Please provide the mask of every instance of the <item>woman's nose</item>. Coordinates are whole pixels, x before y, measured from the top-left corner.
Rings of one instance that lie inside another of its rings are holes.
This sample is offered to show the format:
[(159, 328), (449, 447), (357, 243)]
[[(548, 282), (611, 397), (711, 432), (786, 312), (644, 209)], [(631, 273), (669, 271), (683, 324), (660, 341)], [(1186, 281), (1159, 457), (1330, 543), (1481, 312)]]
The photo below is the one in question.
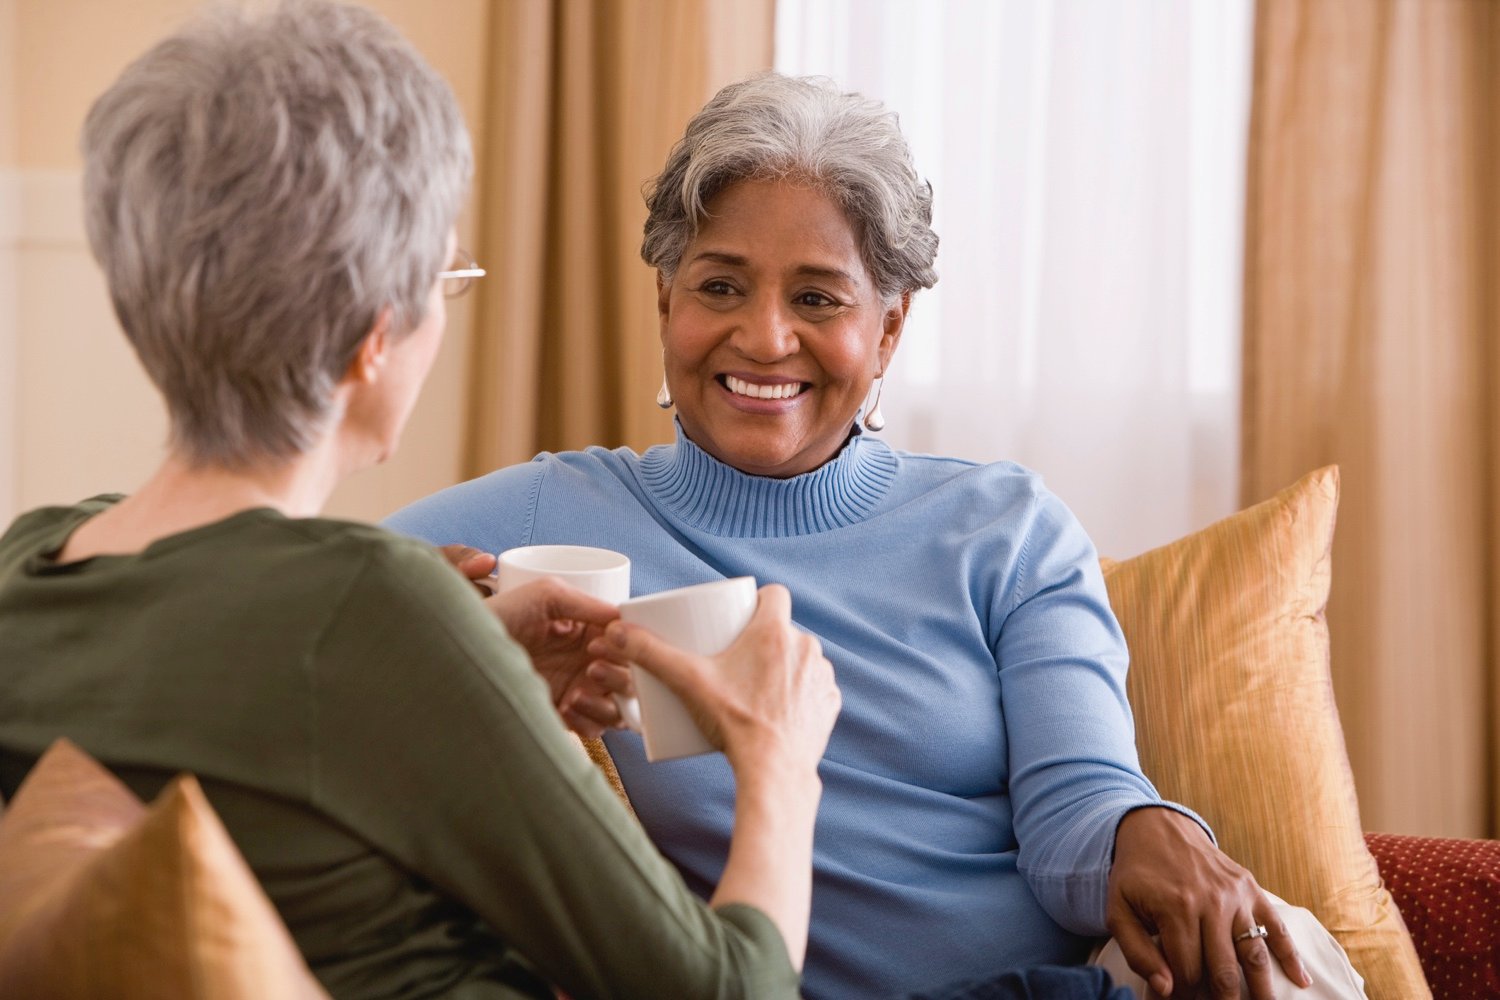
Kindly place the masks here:
[(797, 352), (800, 342), (796, 327), (797, 317), (790, 307), (773, 296), (760, 296), (752, 301), (752, 307), (744, 312), (744, 321), (737, 325), (731, 344), (747, 359), (760, 363), (772, 363)]

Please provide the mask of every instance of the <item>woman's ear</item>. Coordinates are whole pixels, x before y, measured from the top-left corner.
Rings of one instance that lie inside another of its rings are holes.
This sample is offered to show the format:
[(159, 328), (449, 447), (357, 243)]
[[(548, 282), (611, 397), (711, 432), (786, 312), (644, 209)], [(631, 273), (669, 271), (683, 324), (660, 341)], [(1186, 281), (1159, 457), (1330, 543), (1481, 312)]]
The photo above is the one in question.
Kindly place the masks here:
[(882, 333), (878, 351), (882, 373), (887, 369), (899, 343), (911, 302), (911, 292), (903, 292), (899, 298), (887, 309), (882, 319)]
[(670, 309), (670, 294), (671, 286), (664, 279), (662, 273), (658, 270), (656, 275), (657, 301), (659, 319), (664, 335)]
[(360, 341), (354, 357), (344, 375), (344, 381), (359, 384), (371, 384), (377, 380), (388, 359), (391, 346), (390, 328), (393, 312), (390, 306), (381, 310), (371, 328)]

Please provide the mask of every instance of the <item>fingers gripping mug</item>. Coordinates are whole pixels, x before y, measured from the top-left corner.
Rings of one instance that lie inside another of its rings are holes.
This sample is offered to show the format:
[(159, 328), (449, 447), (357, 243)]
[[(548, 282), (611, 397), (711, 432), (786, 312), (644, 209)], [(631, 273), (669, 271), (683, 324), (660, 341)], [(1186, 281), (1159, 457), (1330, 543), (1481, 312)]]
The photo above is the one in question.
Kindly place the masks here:
[[(646, 627), (669, 643), (687, 651), (711, 656), (723, 651), (738, 637), (753, 616), (758, 600), (755, 578), (739, 577), (680, 588), (624, 601), (620, 606), (621, 619)], [(716, 749), (708, 742), (681, 701), (663, 683), (637, 666), (632, 671), (640, 704), (641, 724), (648, 760), (656, 761), (710, 752)]]
[[(505, 592), (539, 579), (551, 577), (590, 596), (620, 606), (630, 598), (630, 560), (622, 554), (608, 549), (574, 545), (535, 545), (509, 549), (498, 556), (494, 592)], [(637, 699), (615, 695), (615, 701), (628, 727), (641, 731), (641, 711)]]

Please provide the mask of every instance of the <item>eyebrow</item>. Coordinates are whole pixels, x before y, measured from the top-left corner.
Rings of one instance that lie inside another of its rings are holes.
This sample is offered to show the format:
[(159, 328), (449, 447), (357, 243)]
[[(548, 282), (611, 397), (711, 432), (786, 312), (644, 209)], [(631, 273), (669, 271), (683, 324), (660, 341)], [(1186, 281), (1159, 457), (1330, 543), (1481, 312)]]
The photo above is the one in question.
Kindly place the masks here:
[(841, 269), (804, 264), (796, 268), (795, 274), (807, 276), (829, 278), (842, 281), (855, 286), (859, 286), (859, 281), (852, 275)]
[(715, 262), (733, 266), (744, 266), (748, 264), (748, 260), (744, 256), (718, 251), (705, 251), (695, 256), (692, 262), (705, 261)]
[[(823, 267), (811, 264), (803, 264), (796, 267), (794, 273), (801, 276), (819, 277), (835, 279), (857, 286), (859, 282), (853, 275), (839, 268)], [(706, 251), (694, 256), (692, 263), (703, 261), (718, 263), (730, 266), (741, 267), (748, 266), (749, 262), (745, 256), (721, 251)]]

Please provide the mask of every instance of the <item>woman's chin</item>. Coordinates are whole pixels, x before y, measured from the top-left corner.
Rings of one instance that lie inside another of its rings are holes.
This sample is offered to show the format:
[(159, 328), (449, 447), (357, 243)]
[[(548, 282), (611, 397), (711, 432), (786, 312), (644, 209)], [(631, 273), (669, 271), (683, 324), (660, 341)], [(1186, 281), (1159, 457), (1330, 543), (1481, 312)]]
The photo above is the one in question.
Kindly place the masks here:
[[(737, 414), (729, 418), (707, 422), (707, 427), (690, 418), (680, 418), (686, 436), (696, 445), (723, 463), (748, 474), (776, 478), (788, 478), (814, 470), (835, 456), (847, 439), (847, 433), (833, 436), (826, 442), (807, 434), (800, 422), (759, 415)], [(852, 416), (847, 425), (852, 428)]]
[(722, 462), (748, 474), (776, 478), (789, 478), (811, 470), (822, 464), (829, 456), (812, 456), (804, 449), (784, 440), (756, 440), (752, 439), (727, 442), (718, 452), (705, 448)]

